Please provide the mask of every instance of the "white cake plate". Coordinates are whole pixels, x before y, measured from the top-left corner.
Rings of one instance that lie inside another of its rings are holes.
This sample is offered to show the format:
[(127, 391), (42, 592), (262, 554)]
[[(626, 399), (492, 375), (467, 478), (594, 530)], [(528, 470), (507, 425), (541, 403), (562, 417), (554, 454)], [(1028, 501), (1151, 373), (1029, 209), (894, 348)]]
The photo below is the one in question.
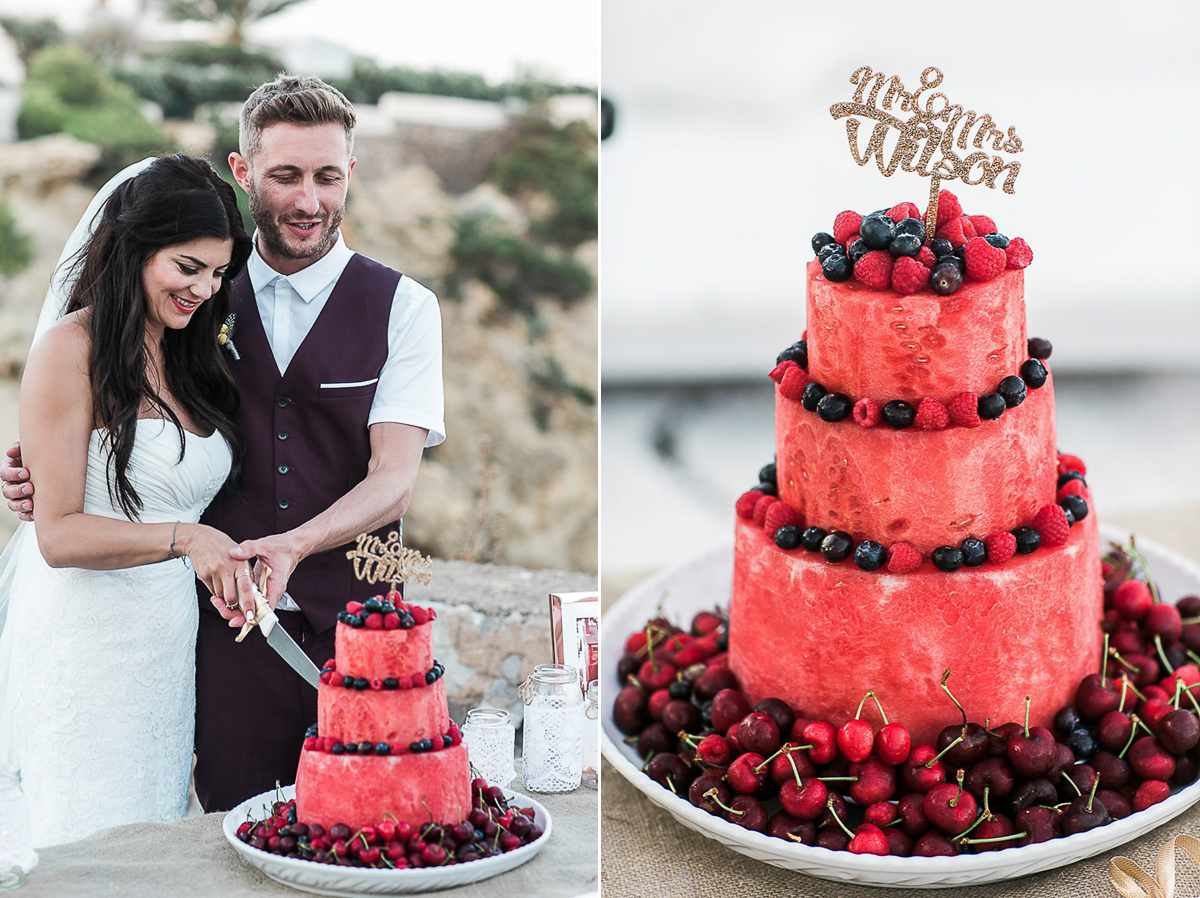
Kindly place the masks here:
[[(1091, 831), (1036, 844), (980, 854), (929, 858), (860, 855), (788, 842), (749, 830), (703, 811), (654, 782), (640, 770), (641, 760), (612, 722), (612, 708), (617, 692), (616, 666), (628, 635), (660, 612), (669, 619), (684, 626), (700, 610), (729, 606), (731, 595), (733, 545), (724, 544), (636, 585), (603, 613), (601, 644), (605, 649), (602, 659), (602, 753), (606, 759), (641, 792), (687, 827), (739, 853), (773, 865), (832, 881), (896, 888), (945, 888), (1002, 881), (1061, 867), (1100, 854), (1139, 837), (1176, 816), (1200, 800), (1200, 781), (1178, 790), (1155, 806)], [(1164, 596), (1176, 599), (1188, 594), (1200, 594), (1200, 568), (1170, 550), (1139, 538), (1137, 543), (1149, 562), (1150, 572)], [(1128, 544), (1130, 532), (1104, 525), (1100, 528), (1102, 541)]]
[[(474, 861), (439, 867), (394, 870), (337, 866), (280, 856), (256, 849), (237, 838), (237, 827), (250, 815), (257, 820), (269, 815), (269, 809), (278, 796), (275, 789), (246, 800), (227, 813), (223, 820), (223, 834), (239, 854), (273, 880), (296, 889), (322, 895), (356, 898), (360, 896), (393, 896), (447, 889), (481, 881), (511, 870), (532, 859), (546, 843), (551, 833), (551, 819), (545, 807), (527, 796), (505, 789), (506, 798), (515, 806), (534, 808), (534, 822), (544, 831), (536, 841), (502, 854)], [(281, 789), (284, 801), (294, 798), (295, 785)]]

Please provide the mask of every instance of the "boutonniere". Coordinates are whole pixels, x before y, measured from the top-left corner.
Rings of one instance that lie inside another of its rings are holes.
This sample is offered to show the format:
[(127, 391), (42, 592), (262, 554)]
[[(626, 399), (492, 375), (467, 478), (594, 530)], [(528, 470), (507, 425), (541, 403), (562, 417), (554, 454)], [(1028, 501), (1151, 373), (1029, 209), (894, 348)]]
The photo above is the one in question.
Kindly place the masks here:
[(218, 332), (217, 339), (218, 344), (226, 349), (235, 361), (240, 360), (240, 356), (233, 342), (233, 336), (235, 331), (236, 313), (231, 312), (220, 327)]

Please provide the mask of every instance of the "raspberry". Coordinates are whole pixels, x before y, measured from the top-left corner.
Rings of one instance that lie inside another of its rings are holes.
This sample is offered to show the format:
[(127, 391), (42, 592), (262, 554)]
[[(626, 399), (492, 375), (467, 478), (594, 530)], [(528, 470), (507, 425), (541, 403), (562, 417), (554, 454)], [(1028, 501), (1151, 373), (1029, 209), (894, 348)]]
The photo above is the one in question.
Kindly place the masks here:
[(981, 425), (981, 419), (978, 412), (978, 397), (972, 392), (966, 391), (957, 394), (951, 398), (948, 408), (949, 421), (958, 426), (972, 428)]
[(384, 622), (383, 615), (378, 612), (367, 614), (364, 624), (366, 629), (378, 630), (384, 628)]
[(990, 245), (983, 237), (974, 237), (966, 243), (964, 250), (964, 257), (966, 273), (969, 278), (976, 281), (988, 281), (996, 277), (1006, 269), (1005, 251)]
[(393, 611), (384, 615), (384, 630), (392, 630), (400, 628), (400, 621), (399, 614)]
[(932, 270), (936, 262), (936, 256), (928, 245), (923, 245), (915, 258), (919, 262), (928, 270)]
[(382, 691), (384, 687), (382, 678), (374, 677), (369, 682), (370, 689), (374, 691)]
[(920, 430), (943, 430), (948, 426), (949, 422), (948, 408), (939, 401), (931, 397), (925, 397), (919, 403), (913, 425)]
[(795, 401), (799, 401), (809, 380), (804, 371), (796, 366), (785, 372), (779, 388), (780, 394), (786, 398)]
[(349, 614), (356, 615), (360, 613), (365, 609), (362, 603), (356, 601), (352, 601), (346, 604), (346, 610)]
[(835, 218), (833, 229), (833, 235), (836, 241), (844, 246), (848, 246), (847, 239), (858, 232), (863, 216), (851, 210), (847, 210), (838, 214)]
[(409, 610), (417, 626), (433, 619), (433, 614), (430, 609), (412, 605)]
[(769, 507), (764, 518), (763, 530), (771, 536), (781, 527), (789, 525), (799, 527), (803, 523), (799, 514), (782, 500)]
[(963, 214), (961, 205), (956, 196), (948, 190), (941, 190), (939, 194), (936, 225), (939, 229), (947, 221), (960, 218)]
[(799, 368), (798, 364), (794, 361), (789, 359), (778, 364), (768, 375), (771, 380), (778, 384), (782, 382), (784, 375), (789, 368)]
[(1056, 494), (1056, 501), (1061, 502), (1066, 496), (1078, 496), (1085, 499), (1087, 498), (1087, 488), (1085, 484), (1082, 480), (1072, 479), (1063, 484), (1058, 490)]
[(307, 751), (313, 751), (317, 749), (317, 737), (307, 737), (304, 739), (303, 748)]
[(752, 519), (755, 505), (764, 494), (758, 490), (750, 490), (741, 495), (735, 503), (735, 509), (738, 517), (745, 519)]
[(1009, 269), (1024, 269), (1032, 262), (1033, 256), (1032, 250), (1023, 238), (1013, 238), (1009, 243), (1005, 251), (1006, 255), (1006, 264)]
[(995, 223), (990, 217), (983, 215), (966, 216), (973, 226), (977, 236), (985, 236), (997, 232), (998, 229)]
[(929, 281), (929, 269), (915, 258), (902, 256), (895, 261), (891, 275), (891, 283), (892, 289), (901, 294), (912, 294), (927, 286)]
[(1061, 546), (1068, 541), (1070, 526), (1067, 520), (1065, 511), (1061, 506), (1051, 503), (1043, 506), (1038, 512), (1031, 525), (1041, 534), (1041, 545), (1051, 547)]
[(764, 525), (766, 513), (772, 505), (779, 502), (778, 498), (773, 496), (763, 495), (755, 505), (753, 512), (752, 518), (755, 524), (760, 527)]
[(869, 398), (862, 398), (856, 402), (853, 408), (853, 416), (855, 421), (864, 428), (872, 428), (881, 422), (881, 408), (878, 402)]
[(969, 239), (982, 235), (978, 234), (971, 220), (967, 216), (963, 216), (961, 220), (964, 235)]
[(331, 674), (328, 682), (331, 687), (341, 687), (344, 679), (343, 675), (335, 671)]
[(1000, 563), (1010, 560), (1016, 553), (1016, 537), (1009, 531), (1000, 531), (989, 536), (984, 539), (988, 552), (988, 559), (994, 563)]
[(862, 256), (854, 266), (854, 275), (859, 282), (872, 289), (881, 290), (887, 289), (891, 282), (893, 263), (891, 255), (885, 250), (873, 250)]
[(1078, 457), (1073, 455), (1060, 453), (1058, 456), (1058, 467), (1057, 472), (1059, 476), (1068, 472), (1075, 472), (1081, 475), (1086, 476), (1087, 471), (1086, 466), (1082, 460)]
[(919, 567), (922, 561), (922, 557), (919, 551), (909, 544), (901, 542), (893, 545), (889, 550), (888, 570), (892, 573), (902, 574), (914, 571)]
[(898, 223), (906, 218), (915, 218), (922, 219), (923, 217), (915, 204), (910, 202), (906, 202), (898, 204), (890, 209), (886, 213), (894, 222)]
[(959, 217), (949, 220), (944, 224), (939, 224), (934, 237), (948, 240), (955, 249), (965, 244), (969, 239), (966, 235), (964, 230), (963, 223), (965, 219)]

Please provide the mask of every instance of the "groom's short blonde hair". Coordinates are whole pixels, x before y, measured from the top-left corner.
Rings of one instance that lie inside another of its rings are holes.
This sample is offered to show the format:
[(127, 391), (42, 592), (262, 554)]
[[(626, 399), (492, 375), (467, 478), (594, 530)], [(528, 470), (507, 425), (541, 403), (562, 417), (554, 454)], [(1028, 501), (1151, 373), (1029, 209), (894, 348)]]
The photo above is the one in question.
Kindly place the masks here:
[(353, 105), (342, 93), (319, 78), (312, 76), (298, 76), (281, 73), (274, 81), (263, 84), (253, 92), (242, 107), (239, 123), (239, 152), (248, 162), (260, 149), (262, 131), (270, 125), (282, 122), (303, 125), (338, 124), (345, 128), (348, 152), (352, 154), (356, 117)]

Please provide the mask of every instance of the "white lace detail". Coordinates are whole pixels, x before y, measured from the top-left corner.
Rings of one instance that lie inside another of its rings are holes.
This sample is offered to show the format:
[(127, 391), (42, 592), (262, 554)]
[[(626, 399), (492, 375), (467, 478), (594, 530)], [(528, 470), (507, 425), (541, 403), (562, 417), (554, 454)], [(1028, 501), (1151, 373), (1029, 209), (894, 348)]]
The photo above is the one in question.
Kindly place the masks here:
[[(4, 637), (11, 642), (11, 666), (4, 700), (31, 814), (35, 847), (75, 840), (107, 826), (140, 821), (166, 821), (185, 816), (194, 739), (195, 667), (194, 655), (198, 610), (193, 572), (185, 560), (172, 560), (119, 571), (52, 569), (43, 562), (34, 539), (25, 539), (21, 547)], [(228, 444), (218, 434), (205, 438), (187, 434), (184, 460), (180, 462), (178, 433), (172, 424), (149, 418), (139, 422), (128, 476), (143, 501), (142, 522), (196, 521), (226, 479), (231, 460)], [(123, 519), (108, 497), (106, 452), (96, 431), (89, 446), (84, 512)]]

